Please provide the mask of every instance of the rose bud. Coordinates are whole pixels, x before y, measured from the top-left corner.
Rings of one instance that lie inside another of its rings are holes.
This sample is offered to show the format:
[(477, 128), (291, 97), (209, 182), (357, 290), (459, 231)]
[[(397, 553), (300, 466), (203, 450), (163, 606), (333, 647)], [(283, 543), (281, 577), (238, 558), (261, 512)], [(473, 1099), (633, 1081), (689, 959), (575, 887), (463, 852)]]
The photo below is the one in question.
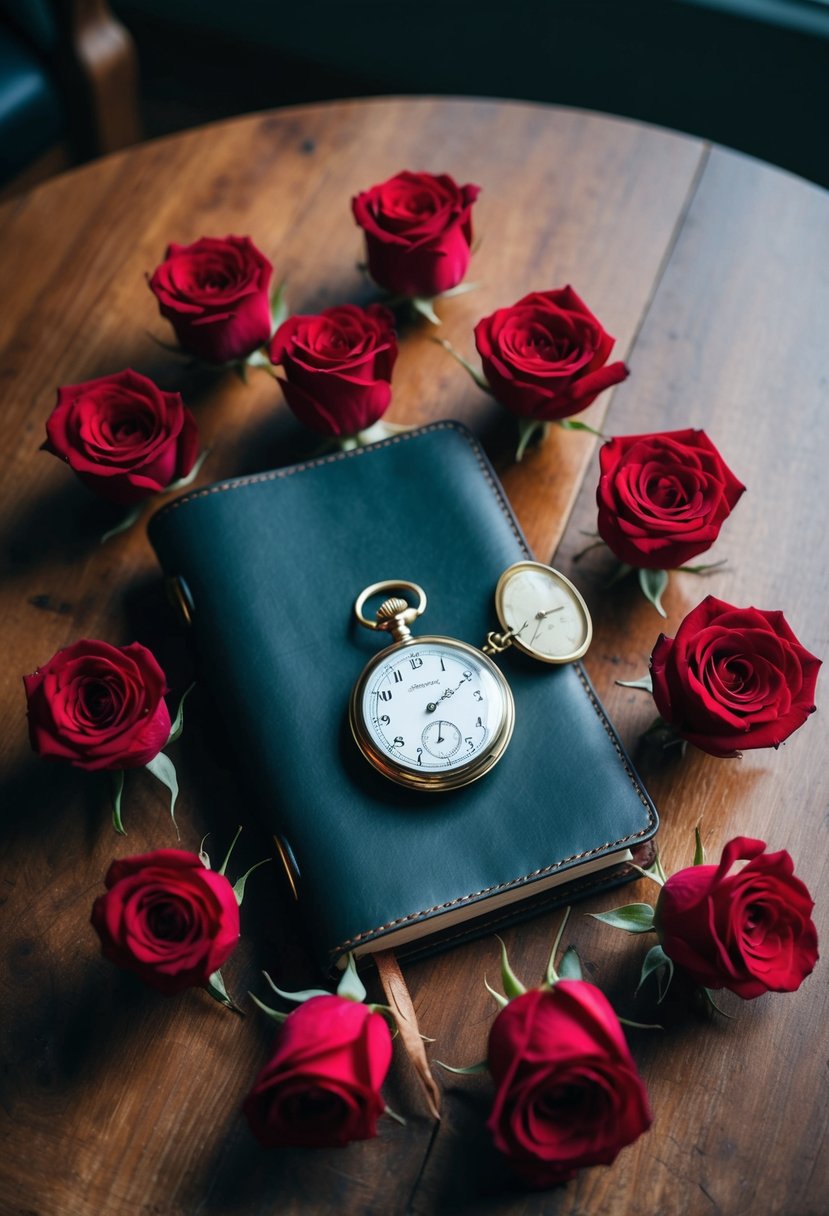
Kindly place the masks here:
[(134, 505), (161, 491), (192, 471), (198, 453), (199, 439), (196, 421), (178, 393), (163, 392), (150, 379), (130, 369), (119, 373), (58, 389), (58, 401), (46, 424), (47, 438), (42, 448), (65, 460), (83, 483), (106, 500), (119, 505)]
[[(726, 988), (748, 1000), (769, 991), (788, 992), (796, 990), (813, 969), (818, 957), (816, 929), (810, 917), (814, 904), (804, 883), (794, 876), (793, 860), (785, 850), (767, 855), (765, 842), (740, 836), (726, 844), (719, 865), (697, 865), (682, 870), (668, 878), (660, 892), (655, 911), (655, 925), (664, 953), (704, 988)], [(745, 867), (728, 874), (738, 860), (747, 860)]]
[(302, 424), (315, 431), (335, 437), (351, 436), (374, 424), (387, 409), (391, 399), (390, 379), (397, 354), (393, 315), (379, 304), (363, 308), (353, 305), (327, 308), (320, 315), (291, 317), (279, 327), (270, 345), (270, 358), (273, 364), (282, 366), (284, 377), (279, 380), (287, 403)]
[(625, 379), (629, 372), (622, 361), (605, 366), (615, 341), (569, 285), (560, 289), (529, 294), (510, 307), (501, 309), (479, 321), (475, 328), (475, 342), (482, 361), (483, 372), (493, 394), (500, 404), (519, 417), (541, 422), (559, 420), (586, 409), (602, 390)]
[(673, 569), (708, 549), (717, 538), (722, 525), (746, 489), (727, 466), (715, 446), (702, 430), (687, 429), (678, 431), (612, 438), (599, 449), (600, 479), (597, 490), (599, 534), (620, 561), (638, 568)]
[(588, 982), (562, 979), (550, 989), (532, 989), (512, 999), (499, 1013), (489, 1034), (488, 1065), (496, 1087), (495, 1102), (487, 1124), (497, 1148), (524, 1181), (535, 1188), (549, 1187), (573, 1178), (581, 1167), (612, 1162), (620, 1150), (648, 1129), (652, 1120), (645, 1089), (637, 1071), (616, 1014), (603, 994)]
[(153, 274), (148, 284), (158, 300), (161, 315), (170, 321), (182, 348), (203, 361), (214, 364), (224, 364), (243, 360), (268, 341), (271, 331), (269, 290), (272, 274), (272, 264), (247, 237), (228, 236), (223, 239), (204, 237), (187, 246), (170, 244), (163, 260)]
[(144, 766), (158, 754), (170, 737), (171, 721), (164, 697), (166, 691), (165, 676), (151, 652), (137, 642), (120, 648), (102, 641), (83, 639), (57, 652), (45, 665), (24, 679), (28, 705), (28, 722), (31, 745), (40, 755), (67, 760), (74, 766), (86, 770), (116, 770)]
[(471, 209), (481, 190), (475, 185), (458, 186), (450, 176), (424, 173), (402, 172), (389, 180), (357, 195), (352, 201), (353, 218), (364, 231), (369, 272), (378, 285), (394, 295), (430, 299), (456, 286), (463, 279), (469, 263), (472, 238)]
[(138, 975), (148, 984), (167, 995), (205, 984), (227, 959), (238, 942), (240, 930), (238, 903), (231, 883), (224, 875), (206, 868), (197, 854), (173, 849), (162, 849), (112, 862), (104, 882), (108, 892), (95, 900), (90, 920), (101, 940), (103, 956), (117, 965)]
[(814, 709), (815, 686), (821, 661), (802, 647), (781, 612), (735, 607), (709, 595), (682, 620), (674, 639), (660, 635), (650, 659), (653, 696), (659, 714), (677, 735), (716, 757), (736, 756), (743, 750), (777, 746), (804, 723)]
[(337, 1146), (375, 1136), (377, 1119), (386, 1108), (379, 1091), (390, 1066), (392, 1052), (391, 1035), (384, 1018), (358, 1002), (331, 994), (311, 998), (290, 1013), (279, 1032), (274, 1055), (260, 1072), (242, 1108), (255, 1137), (265, 1146), (281, 1145), (319, 1147)]

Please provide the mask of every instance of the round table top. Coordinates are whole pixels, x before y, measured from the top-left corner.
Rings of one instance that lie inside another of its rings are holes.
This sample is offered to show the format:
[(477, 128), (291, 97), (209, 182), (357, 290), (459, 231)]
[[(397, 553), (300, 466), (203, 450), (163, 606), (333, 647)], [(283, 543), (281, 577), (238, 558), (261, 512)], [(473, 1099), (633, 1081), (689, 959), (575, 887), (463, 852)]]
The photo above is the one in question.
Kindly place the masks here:
[[(374, 298), (349, 204), (354, 193), (409, 167), (480, 185), (470, 291), (440, 303), (440, 331), (424, 321), (402, 330), (389, 419), (404, 426), (450, 416), (467, 423), (489, 451), (536, 556), (575, 576), (593, 612), (596, 635), (585, 665), (661, 811), (660, 853), (668, 873), (691, 863), (697, 823), (711, 860), (738, 834), (790, 851), (813, 895), (827, 886), (827, 717), (819, 711), (783, 748), (723, 761), (697, 751), (656, 755), (638, 742), (655, 713), (649, 697), (615, 682), (643, 675), (654, 643), (708, 593), (734, 604), (783, 610), (804, 646), (826, 652), (829, 568), (822, 497), (829, 431), (829, 197), (818, 188), (748, 158), (675, 133), (594, 114), (510, 102), (379, 98), (248, 116), (131, 149), (56, 179), (0, 207), (0, 347), (7, 452), (0, 515), (4, 638), (2, 725), (4, 986), (1, 1193), (4, 1212), (104, 1213), (401, 1212), (818, 1213), (829, 1190), (824, 1138), (827, 989), (819, 971), (798, 992), (746, 1001), (722, 993), (724, 1018), (672, 1003), (663, 1032), (629, 1032), (655, 1115), (654, 1127), (607, 1168), (586, 1169), (563, 1189), (527, 1194), (491, 1150), (484, 1124), (493, 1097), (489, 1080), (440, 1075), (444, 1120), (434, 1128), (404, 1061), (395, 1061), (386, 1096), (408, 1126), (381, 1119), (379, 1138), (341, 1150), (260, 1150), (238, 1110), (273, 1035), (246, 999), (243, 1020), (196, 991), (165, 1000), (102, 961), (88, 915), (111, 858), (178, 844), (153, 779), (131, 773), (126, 839), (113, 834), (104, 779), (44, 761), (29, 752), (21, 676), (79, 637), (160, 642), (173, 688), (187, 667), (184, 643), (171, 632), (143, 519), (129, 531), (99, 543), (112, 518), (57, 460), (39, 451), (57, 388), (132, 367), (185, 394), (209, 451), (199, 483), (293, 462), (315, 449), (267, 375), (203, 374), (161, 344), (173, 339), (145, 282), (171, 242), (246, 233), (272, 261), (292, 314)], [(608, 590), (609, 555), (576, 558), (595, 526), (596, 435), (557, 428), (514, 463), (514, 421), (432, 340), (438, 333), (473, 362), (475, 321), (530, 292), (570, 284), (600, 318), (632, 374), (579, 417), (607, 436), (703, 427), (748, 489), (707, 560), (728, 562), (709, 577), (672, 574), (662, 621), (630, 581)], [(489, 937), (405, 969), (431, 1056), (462, 1065), (483, 1057), (495, 1007), (482, 982), (498, 974), (498, 943)], [(178, 750), (180, 847), (195, 850), (207, 830), (219, 844), (245, 818), (239, 861), (255, 862), (269, 847), (222, 757), (221, 730), (199, 690)], [(243, 910), (243, 943), (223, 970), (232, 992), (260, 991), (263, 966), (287, 989), (316, 982), (297, 917), (272, 879), (257, 876)], [(588, 974), (629, 1017), (654, 1021), (650, 996), (632, 997), (644, 946), (581, 914), (653, 895), (644, 878), (618, 900), (596, 897), (579, 904), (566, 931)], [(560, 916), (552, 912), (504, 934), (516, 972), (541, 977)]]

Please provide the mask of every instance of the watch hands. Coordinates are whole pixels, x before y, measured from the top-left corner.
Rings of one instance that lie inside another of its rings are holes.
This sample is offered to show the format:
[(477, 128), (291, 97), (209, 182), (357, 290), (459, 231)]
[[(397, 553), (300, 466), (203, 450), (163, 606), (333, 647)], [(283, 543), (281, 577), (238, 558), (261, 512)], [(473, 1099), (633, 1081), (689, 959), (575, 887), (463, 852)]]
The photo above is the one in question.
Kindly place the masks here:
[(462, 678), (456, 687), (446, 689), (436, 701), (429, 702), (426, 707), (426, 712), (431, 713), (435, 711), (440, 702), (453, 696), (457, 690), (461, 688), (467, 681)]
[(533, 619), (538, 622), (532, 637), (528, 645), (533, 645), (543, 622), (545, 618), (555, 612), (563, 610), (566, 605), (562, 604), (546, 610), (541, 610), (536, 613)]

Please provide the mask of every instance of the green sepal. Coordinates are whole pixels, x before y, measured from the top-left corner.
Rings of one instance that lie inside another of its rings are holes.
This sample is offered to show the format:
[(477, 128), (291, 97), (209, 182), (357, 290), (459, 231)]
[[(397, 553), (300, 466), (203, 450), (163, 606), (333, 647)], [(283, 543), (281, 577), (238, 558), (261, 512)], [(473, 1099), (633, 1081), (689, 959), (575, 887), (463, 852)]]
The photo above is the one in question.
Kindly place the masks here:
[(701, 837), (700, 825), (695, 826), (695, 849), (693, 861), (693, 866), (697, 866), (705, 864), (706, 857), (704, 848)]
[(517, 464), (521, 462), (528, 446), (536, 434), (540, 432), (540, 440), (547, 436), (550, 423), (542, 420), (519, 417), (518, 422), (519, 439), (514, 458)]
[(244, 1017), (243, 1012), (233, 1001), (229, 996), (220, 970), (217, 970), (209, 976), (205, 986), (206, 990), (216, 1001)]
[(243, 384), (247, 386), (249, 382), (248, 373), (248, 365), (246, 361), (242, 360), (234, 363), (232, 366), (233, 370)]
[(612, 927), (622, 929), (632, 934), (637, 934), (652, 931), (654, 927), (654, 910), (651, 905), (644, 903), (634, 903), (613, 909), (604, 913), (589, 913), (592, 917)]
[(206, 459), (210, 453), (210, 448), (204, 448), (199, 455), (189, 473), (185, 476), (171, 483), (161, 491), (163, 493), (179, 491), (188, 487), (196, 480)]
[(384, 1113), (399, 1124), (404, 1127), (407, 1125), (405, 1119), (386, 1104), (384, 1107)]
[(702, 990), (707, 1004), (717, 1013), (731, 1020), (735, 1020), (733, 1015), (728, 1013), (719, 1006), (714, 1000), (712, 990), (704, 987)]
[(287, 1013), (273, 1009), (262, 1002), (256, 995), (249, 991), (248, 994), (258, 1008), (267, 1016), (281, 1025), (285, 1022), (290, 1015)]
[(543, 985), (551, 988), (560, 977), (557, 972), (555, 966), (555, 959), (558, 952), (565, 928), (569, 918), (570, 912), (569, 904), (565, 910), (561, 923), (558, 928), (554, 942), (547, 963)]
[(140, 516), (144, 506), (144, 502), (132, 508), (119, 522), (101, 536), (100, 543), (103, 544), (110, 539), (126, 531), (136, 523)]
[(558, 972), (560, 979), (583, 980), (583, 973), (579, 957), (575, 947), (570, 946), (565, 952), (559, 965)]
[(502, 1010), (509, 1002), (507, 997), (497, 992), (489, 983), (485, 976), (484, 981), (486, 989), (495, 1000)]
[(328, 990), (318, 989), (311, 989), (294, 992), (284, 991), (278, 987), (267, 972), (263, 971), (263, 974), (270, 987), (281, 997), (299, 1004), (314, 997), (331, 995)]
[(432, 299), (417, 297), (411, 297), (409, 302), (414, 311), (425, 318), (431, 323), (439, 326), (442, 322), (435, 312)]
[(271, 858), (266, 858), (252, 865), (233, 885), (233, 890), (238, 906), (241, 907), (244, 898), (246, 882), (252, 872), (271, 861)]
[(662, 597), (667, 587), (669, 579), (668, 571), (646, 568), (638, 568), (638, 581), (643, 594), (663, 618), (668, 617), (661, 601)]
[(287, 318), (288, 314), (288, 310), (285, 292), (285, 280), (281, 279), (271, 297), (270, 303), (271, 315), (271, 333), (274, 334), (279, 327)]
[(727, 559), (722, 559), (715, 562), (692, 566), (682, 566), (677, 568), (678, 572), (683, 573), (690, 573), (696, 575), (704, 576), (708, 575), (727, 564)]
[[(372, 1004), (365, 1005), (371, 1012), (379, 1014), (386, 1022), (390, 1031), (392, 1039), (396, 1038), (399, 1033), (399, 1026), (392, 1010), (389, 1006), (382, 1004)], [(433, 1040), (421, 1035), (420, 1037), (429, 1042), (433, 1042)]]
[(564, 430), (585, 432), (593, 435), (603, 440), (605, 439), (605, 435), (600, 431), (592, 427), (587, 424), (571, 418), (557, 419), (557, 424)]
[(636, 991), (638, 992), (647, 978), (656, 972), (658, 988), (658, 1003), (663, 1002), (674, 974), (674, 963), (665, 953), (660, 945), (655, 945), (648, 952), (643, 961), (638, 985)]
[(443, 292), (436, 298), (441, 299), (447, 299), (467, 293), (478, 289), (480, 285), (478, 282), (462, 282), (448, 289)]
[(498, 938), (501, 946), (501, 972), (502, 984), (505, 994), (508, 999), (512, 999), (526, 992), (526, 988), (515, 975), (509, 963), (506, 947), (502, 939)]
[(178, 838), (179, 834), (175, 818), (175, 806), (179, 790), (175, 768), (171, 760), (161, 751), (145, 765), (146, 769), (156, 777), (171, 793), (170, 808), (170, 813)]
[(121, 804), (125, 775), (123, 770), (113, 770), (110, 774), (113, 807), (112, 812), (113, 822), (113, 826), (116, 832), (122, 835), (126, 835), (121, 816)]
[(336, 990), (338, 996), (360, 1003), (364, 1002), (366, 995), (366, 989), (358, 974), (353, 954), (349, 952), (347, 956), (347, 963)]
[(644, 877), (651, 880), (661, 887), (667, 880), (667, 876), (662, 866), (660, 857), (657, 850), (651, 867), (645, 868), (641, 867), (633, 863), (628, 863), (631, 869), (635, 870)]
[(618, 562), (615, 570), (610, 578), (604, 585), (605, 589), (609, 589), (628, 576), (633, 571), (634, 567), (627, 563), (622, 562)]
[(642, 690), (652, 694), (653, 690), (652, 677), (650, 673), (636, 680), (616, 680), (615, 683), (620, 686), (629, 688)]
[(184, 704), (187, 697), (196, 685), (192, 683), (184, 692), (181, 697), (175, 717), (171, 725), (171, 730), (167, 740), (165, 746), (177, 740), (181, 735), (183, 731), (184, 721)]
[(442, 1068), (456, 1075), (460, 1075), (464, 1076), (471, 1075), (480, 1075), (488, 1072), (488, 1062), (485, 1060), (469, 1066), (459, 1068), (451, 1066), (436, 1059), (435, 1063)]
[(590, 552), (597, 548), (606, 546), (606, 542), (601, 539), (594, 540), (584, 548), (578, 551), (573, 557), (573, 562), (578, 562)]
[(634, 1029), (649, 1030), (664, 1030), (664, 1026), (660, 1024), (647, 1024), (634, 1021), (617, 1015), (617, 1019), (621, 1025)]
[(432, 340), (443, 347), (467, 372), (479, 388), (490, 395), (492, 395), (491, 387), (482, 372), (480, 371), (455, 349), (449, 341), (440, 337), (434, 336)]
[(211, 870), (211, 864), (209, 856), (204, 847), (206, 841), (210, 833), (207, 833), (201, 840), (198, 853), (199, 858), (206, 869)]
[(242, 826), (239, 825), (228, 849), (224, 859), (218, 871), (218, 873), (224, 876), (236, 843), (242, 831)]

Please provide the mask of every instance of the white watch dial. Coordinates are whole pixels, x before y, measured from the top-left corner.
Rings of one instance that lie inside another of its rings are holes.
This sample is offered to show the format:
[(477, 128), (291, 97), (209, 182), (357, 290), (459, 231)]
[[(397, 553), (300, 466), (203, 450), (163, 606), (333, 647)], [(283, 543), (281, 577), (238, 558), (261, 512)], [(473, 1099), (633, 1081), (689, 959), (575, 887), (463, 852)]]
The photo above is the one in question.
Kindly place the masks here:
[(393, 765), (423, 774), (446, 772), (465, 766), (483, 754), (503, 726), (507, 709), (503, 690), (482, 656), (440, 639), (427, 638), (413, 641), (391, 651), (369, 673), (362, 692), (361, 709), (366, 730), (375, 748)]
[(587, 651), (592, 634), (592, 626), (588, 610), (580, 594), (570, 581), (550, 567), (529, 561), (518, 563), (503, 574), (496, 589), (496, 608), (503, 627), (515, 633), (514, 644), (534, 657), (550, 662), (568, 662), (580, 657)]

